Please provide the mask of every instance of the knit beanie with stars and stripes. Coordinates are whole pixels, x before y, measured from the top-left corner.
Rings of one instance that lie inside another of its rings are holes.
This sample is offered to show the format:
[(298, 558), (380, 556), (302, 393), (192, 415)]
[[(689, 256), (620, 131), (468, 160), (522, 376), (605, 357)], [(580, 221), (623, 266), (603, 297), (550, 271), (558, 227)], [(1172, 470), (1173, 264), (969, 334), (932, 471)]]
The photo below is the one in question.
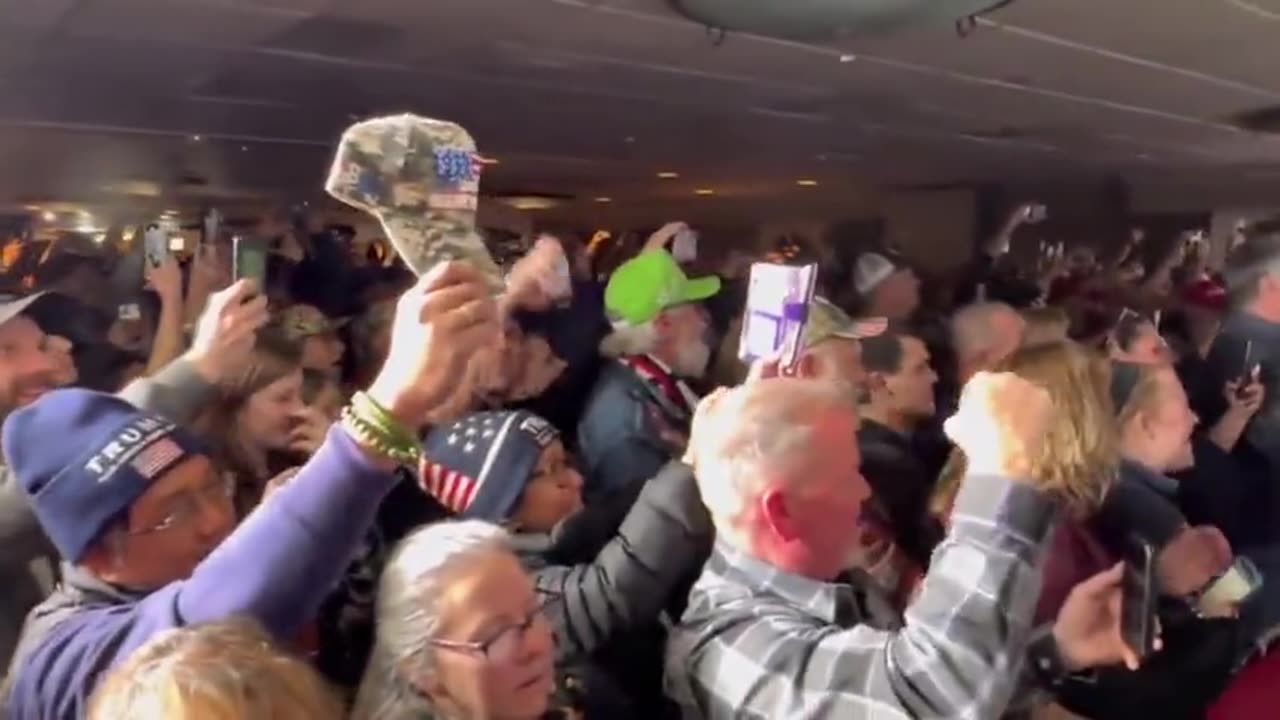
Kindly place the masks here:
[(451, 424), (433, 428), (423, 443), (424, 458), (419, 479), (423, 488), (447, 508), (463, 518), (484, 520), (497, 523), (507, 520), (517, 507), (525, 488), (532, 478), (542, 452), (560, 435), (548, 421), (527, 411), (475, 412)]

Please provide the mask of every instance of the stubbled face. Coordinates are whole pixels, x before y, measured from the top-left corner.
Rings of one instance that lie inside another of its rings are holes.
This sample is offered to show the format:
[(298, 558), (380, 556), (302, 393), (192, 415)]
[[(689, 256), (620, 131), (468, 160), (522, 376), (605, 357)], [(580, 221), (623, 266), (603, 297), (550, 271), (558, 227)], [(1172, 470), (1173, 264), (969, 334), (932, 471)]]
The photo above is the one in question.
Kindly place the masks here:
[(12, 411), (36, 401), (46, 393), (59, 386), (60, 368), (57, 358), (50, 350), (49, 338), (30, 318), (20, 315), (0, 325), (0, 411), (6, 416)]

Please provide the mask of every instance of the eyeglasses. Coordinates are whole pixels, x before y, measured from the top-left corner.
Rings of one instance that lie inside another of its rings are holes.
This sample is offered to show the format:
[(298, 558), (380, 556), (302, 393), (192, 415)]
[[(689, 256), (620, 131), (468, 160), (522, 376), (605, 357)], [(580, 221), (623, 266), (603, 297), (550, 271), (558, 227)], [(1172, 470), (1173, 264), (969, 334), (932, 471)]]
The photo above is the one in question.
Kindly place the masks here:
[(431, 645), (445, 649), (467, 652), (482, 656), (489, 662), (495, 664), (508, 664), (516, 660), (527, 632), (537, 620), (556, 607), (562, 600), (562, 595), (540, 591), (538, 605), (519, 622), (498, 628), (485, 640), (470, 642), (433, 639), (429, 641)]
[(170, 506), (168, 514), (160, 521), (150, 526), (130, 531), (129, 535), (142, 535), (166, 531), (187, 523), (199, 515), (203, 502), (225, 502), (233, 496), (235, 487), (234, 477), (228, 474), (218, 476), (198, 488), (175, 497)]

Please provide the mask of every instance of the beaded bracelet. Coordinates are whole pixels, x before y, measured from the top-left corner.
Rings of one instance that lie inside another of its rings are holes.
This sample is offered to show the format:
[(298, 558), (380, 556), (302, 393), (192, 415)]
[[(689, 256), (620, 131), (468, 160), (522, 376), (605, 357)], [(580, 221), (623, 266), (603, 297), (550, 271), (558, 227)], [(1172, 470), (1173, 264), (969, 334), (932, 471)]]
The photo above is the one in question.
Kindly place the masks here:
[(364, 392), (358, 392), (352, 397), (351, 406), (356, 415), (376, 427), (389, 438), (395, 440), (397, 444), (408, 446), (418, 444), (419, 439), (415, 432), (405, 426), (377, 401)]
[(421, 456), (420, 444), (415, 436), (407, 430), (376, 402), (361, 393), (354, 398), (352, 404), (343, 409), (341, 417), (342, 428), (361, 444), (402, 465), (416, 465)]

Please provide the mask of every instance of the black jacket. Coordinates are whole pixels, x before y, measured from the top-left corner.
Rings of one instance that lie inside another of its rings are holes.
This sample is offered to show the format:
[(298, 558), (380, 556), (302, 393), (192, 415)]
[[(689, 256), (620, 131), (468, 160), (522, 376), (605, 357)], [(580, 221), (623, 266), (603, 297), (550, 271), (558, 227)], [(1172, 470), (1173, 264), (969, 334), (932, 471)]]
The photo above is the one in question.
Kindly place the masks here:
[(873, 421), (863, 420), (858, 431), (858, 443), (861, 456), (861, 469), (876, 498), (887, 513), (895, 543), (922, 568), (926, 568), (933, 549), (945, 536), (941, 526), (928, 512), (928, 504), (936, 479), (918, 458), (911, 439)]
[(690, 468), (673, 461), (650, 480), (633, 486), (640, 488), (633, 505), (602, 547), (610, 517), (617, 518), (629, 497), (625, 494), (591, 507), (549, 535), (523, 535), (517, 537), (517, 550), (540, 590), (558, 594), (564, 599), (549, 616), (557, 642), (557, 659), (561, 666), (588, 662), (604, 671), (628, 696), (639, 717), (657, 717), (665, 703), (661, 685), (665, 634), (659, 617), (670, 604), (680, 604), (710, 551), (713, 535), (710, 519), (700, 500)]

